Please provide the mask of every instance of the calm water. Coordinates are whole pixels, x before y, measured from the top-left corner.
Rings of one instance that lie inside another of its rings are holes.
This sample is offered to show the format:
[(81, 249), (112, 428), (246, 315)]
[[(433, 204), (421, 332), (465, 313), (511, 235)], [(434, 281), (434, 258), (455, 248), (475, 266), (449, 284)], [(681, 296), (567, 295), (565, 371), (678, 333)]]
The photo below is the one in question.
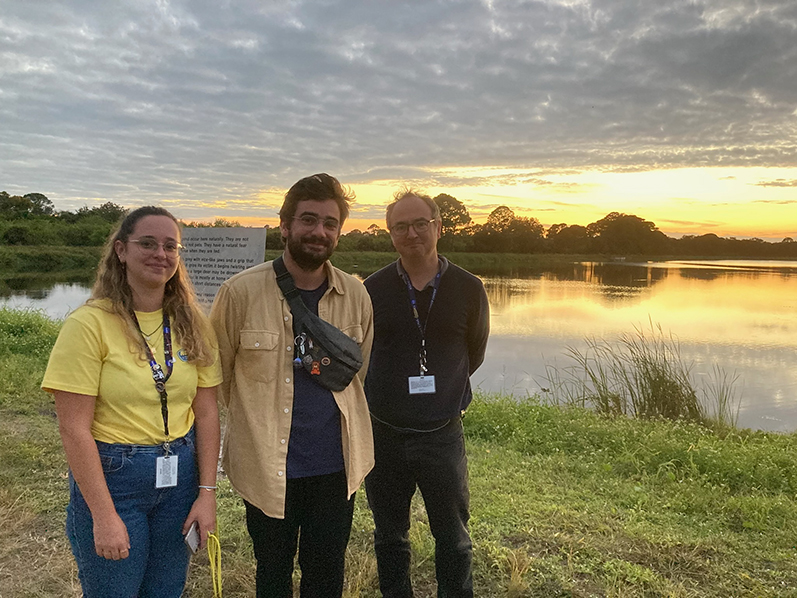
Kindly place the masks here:
[[(585, 336), (613, 340), (623, 333), (634, 333), (634, 326), (648, 331), (651, 321), (679, 338), (682, 357), (693, 365), (693, 371), (698, 381), (707, 376), (716, 364), (738, 377), (737, 385), (741, 392), (740, 426), (777, 431), (797, 431), (797, 262), (735, 261), (687, 261), (654, 263), (577, 263), (512, 278), (483, 276), (492, 307), (492, 331), (485, 362), (472, 378), (474, 385), (484, 390), (509, 392), (521, 396), (537, 393), (548, 385), (545, 364), (571, 365), (566, 355), (567, 347), (585, 348)], [(48, 283), (42, 288), (15, 292), (1, 300), (5, 305), (41, 308), (59, 318), (85, 301), (89, 290), (80, 283)]]
[(473, 377), (473, 383), (487, 390), (501, 390), (516, 394), (535, 393), (548, 386), (545, 376), (545, 363), (564, 366), (573, 364), (565, 355), (566, 347), (586, 348), (585, 337), (615, 339), (622, 333), (634, 333), (634, 327), (649, 330), (651, 321), (677, 337), (684, 360), (694, 364), (693, 371), (698, 381), (712, 372), (715, 363), (738, 377), (737, 384), (741, 392), (740, 426), (779, 431), (797, 430), (797, 262), (730, 261), (714, 262), (694, 262), (636, 263), (582, 263), (520, 279), (484, 278), (492, 306), (492, 329), (487, 361)]

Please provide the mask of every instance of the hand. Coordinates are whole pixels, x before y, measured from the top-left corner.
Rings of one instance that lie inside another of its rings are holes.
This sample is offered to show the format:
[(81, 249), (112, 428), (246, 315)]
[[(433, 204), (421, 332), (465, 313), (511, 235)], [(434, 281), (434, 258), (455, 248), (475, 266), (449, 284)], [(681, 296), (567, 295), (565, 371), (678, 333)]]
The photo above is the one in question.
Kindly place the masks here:
[(194, 521), (197, 522), (198, 529), (200, 536), (200, 550), (206, 546), (208, 533), (215, 531), (216, 519), (216, 499), (215, 492), (200, 489), (200, 493), (193, 505), (184, 523), (182, 532), (185, 535)]
[(130, 543), (127, 529), (125, 524), (115, 512), (112, 516), (106, 519), (94, 519), (93, 529), (95, 544), (95, 550), (98, 555), (109, 560), (118, 560), (127, 558), (129, 555)]

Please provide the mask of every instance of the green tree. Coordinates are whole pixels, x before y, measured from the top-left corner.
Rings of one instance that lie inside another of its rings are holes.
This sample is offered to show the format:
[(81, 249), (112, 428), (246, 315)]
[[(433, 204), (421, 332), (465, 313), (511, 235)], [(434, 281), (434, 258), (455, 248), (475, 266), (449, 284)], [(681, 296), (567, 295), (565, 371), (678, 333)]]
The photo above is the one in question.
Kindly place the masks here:
[(216, 218), (211, 226), (215, 228), (223, 228), (242, 227), (239, 221), (219, 217)]
[(546, 232), (546, 238), (551, 239), (555, 237), (563, 230), (567, 228), (567, 224), (563, 223), (556, 224), (552, 224)]
[(509, 230), (513, 220), (515, 219), (515, 213), (508, 206), (500, 206), (493, 210), (488, 216), (486, 227), (492, 231), (497, 233), (501, 233)]
[(22, 196), (30, 202), (30, 215), (45, 215), (49, 216), (54, 215), (55, 211), (52, 202), (44, 195), (40, 193), (30, 193)]
[(513, 211), (506, 206), (500, 206), (490, 213), (484, 226), (469, 229), (473, 236), (473, 247), (474, 251), (530, 253), (541, 250), (543, 245), (545, 229), (536, 218), (524, 217), (517, 217)]
[(125, 217), (129, 210), (112, 202), (106, 202), (104, 204), (90, 208), (88, 206), (84, 206), (78, 210), (77, 215), (79, 220), (92, 217), (96, 217), (106, 222), (113, 224), (117, 223)]
[[(569, 253), (573, 254), (584, 253), (589, 253), (591, 250), (592, 239), (588, 236), (586, 227), (579, 225), (566, 225), (562, 228), (555, 229), (554, 226), (558, 227), (559, 225), (553, 225), (548, 232), (548, 236), (549, 246), (552, 252), (559, 253)], [(551, 229), (554, 229), (555, 234), (551, 234)]]
[(461, 202), (452, 196), (447, 194), (439, 194), (433, 200), (438, 206), (442, 223), (442, 235), (445, 236), (455, 234), (457, 230), (462, 228), (471, 223), (471, 218), (465, 205)]
[(375, 224), (371, 224), (364, 232), (358, 229), (354, 229), (346, 234), (340, 237), (338, 248), (339, 251), (392, 251), (393, 249), (389, 232)]
[(53, 204), (45, 195), (38, 193), (30, 193), (23, 196), (10, 195), (4, 191), (0, 193), (0, 217), (8, 220), (42, 216), (51, 216), (55, 213)]

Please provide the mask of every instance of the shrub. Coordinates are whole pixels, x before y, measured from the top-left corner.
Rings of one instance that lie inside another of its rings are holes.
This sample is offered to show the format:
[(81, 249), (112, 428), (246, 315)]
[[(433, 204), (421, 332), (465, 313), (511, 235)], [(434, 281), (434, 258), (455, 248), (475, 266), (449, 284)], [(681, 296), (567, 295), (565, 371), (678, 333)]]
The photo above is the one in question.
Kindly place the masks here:
[(14, 224), (8, 227), (2, 234), (2, 243), (9, 245), (31, 245), (36, 244), (37, 241), (34, 235), (27, 226)]
[(4, 308), (0, 308), (0, 356), (9, 354), (31, 356), (46, 361), (60, 329), (60, 323), (52, 320), (42, 312), (34, 310), (19, 310)]

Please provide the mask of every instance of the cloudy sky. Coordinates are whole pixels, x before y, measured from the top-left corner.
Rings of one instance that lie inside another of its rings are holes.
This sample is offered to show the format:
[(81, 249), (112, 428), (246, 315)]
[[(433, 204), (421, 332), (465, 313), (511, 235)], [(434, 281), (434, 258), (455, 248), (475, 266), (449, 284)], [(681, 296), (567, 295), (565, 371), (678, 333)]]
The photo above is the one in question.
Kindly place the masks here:
[(501, 204), (544, 223), (588, 224), (615, 210), (653, 220), (667, 234), (704, 233), (776, 239), (797, 235), (797, 4), (794, 0), (472, 0), (426, 1), (289, 0), (183, 1), (3, 0), (0, 12), (0, 189), (15, 194), (44, 192), (60, 210), (112, 201), (125, 206), (160, 204), (186, 219), (232, 218), (250, 225), (273, 221), (284, 190), (303, 176), (326, 170), (351, 186), (357, 195), (352, 225), (380, 222), (393, 189), (403, 182), (459, 198), (478, 221)]

